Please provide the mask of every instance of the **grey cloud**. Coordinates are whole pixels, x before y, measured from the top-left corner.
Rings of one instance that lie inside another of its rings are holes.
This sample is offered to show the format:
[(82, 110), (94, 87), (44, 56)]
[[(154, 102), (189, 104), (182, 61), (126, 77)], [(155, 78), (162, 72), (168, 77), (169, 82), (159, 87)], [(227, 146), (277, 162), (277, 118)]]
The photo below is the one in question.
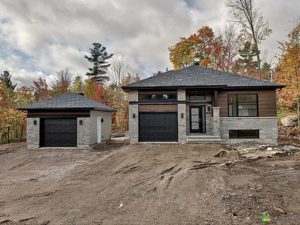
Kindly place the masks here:
[[(42, 0), (38, 1), (16, 0), (1, 0), (0, 5), (0, 19), (1, 23), (0, 32), (0, 43), (6, 43), (5, 51), (15, 54), (8, 57), (0, 56), (0, 69), (4, 69), (2, 65), (14, 70), (16, 75), (15, 79), (24, 82), (24, 76), (28, 75), (28, 79), (34, 79), (39, 76), (51, 77), (60, 69), (68, 67), (72, 73), (84, 75), (87, 69), (88, 64), (84, 57), (93, 42), (99, 42), (105, 45), (109, 52), (116, 52), (126, 57), (129, 69), (133, 72), (138, 72), (149, 76), (154, 72), (172, 67), (169, 62), (168, 47), (174, 44), (181, 37), (191, 34), (204, 25), (209, 25), (216, 30), (223, 28), (228, 18), (227, 10), (224, 0), (207, 1), (203, 0), (119, 0), (102, 1), (96, 0), (91, 1), (77, 0)], [(264, 52), (271, 59), (276, 53), (277, 41), (285, 38), (297, 18), (300, 5), (299, 1), (293, 0), (288, 1), (274, 0), (257, 1), (257, 5), (269, 21), (274, 33), (262, 44)], [(29, 57), (25, 60), (12, 50), (18, 50)]]

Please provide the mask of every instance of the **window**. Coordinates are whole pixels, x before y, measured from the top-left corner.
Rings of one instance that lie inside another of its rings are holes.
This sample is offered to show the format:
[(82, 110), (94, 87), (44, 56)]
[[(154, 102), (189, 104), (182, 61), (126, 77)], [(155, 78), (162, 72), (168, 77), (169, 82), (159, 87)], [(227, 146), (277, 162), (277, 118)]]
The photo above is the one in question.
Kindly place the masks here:
[(229, 117), (257, 117), (258, 115), (258, 98), (257, 94), (232, 94), (228, 96), (228, 105)]
[(203, 95), (190, 95), (190, 101), (205, 101), (205, 96)]
[(158, 101), (162, 100), (165, 101), (176, 100), (177, 98), (177, 93), (175, 92), (165, 92), (167, 93), (161, 92), (157, 92), (155, 93), (140, 93), (139, 96), (139, 100), (150, 101)]
[(229, 130), (229, 138), (232, 139), (255, 139), (259, 138), (259, 130)]

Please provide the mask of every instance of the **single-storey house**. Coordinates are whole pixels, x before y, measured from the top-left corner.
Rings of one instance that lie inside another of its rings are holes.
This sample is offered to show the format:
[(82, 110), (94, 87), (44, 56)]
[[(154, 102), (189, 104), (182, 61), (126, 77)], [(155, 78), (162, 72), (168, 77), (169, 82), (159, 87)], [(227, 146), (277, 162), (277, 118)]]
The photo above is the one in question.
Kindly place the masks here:
[(284, 86), (269, 82), (242, 76), (233, 73), (225, 72), (204, 68), (197, 65), (193, 65), (182, 69), (164, 72), (149, 78), (124, 86), (123, 89), (129, 93), (129, 134), (131, 143), (142, 142), (169, 142), (192, 143), (217, 143), (230, 144), (251, 141), (273, 144), (277, 143), (276, 91), (276, 89), (285, 87)]
[(68, 93), (25, 106), (18, 109), (27, 111), (27, 144), (28, 148), (53, 147), (71, 147), (86, 148), (93, 144), (110, 139), (111, 134), (112, 116), (113, 109), (107, 106), (87, 98), (80, 94)]

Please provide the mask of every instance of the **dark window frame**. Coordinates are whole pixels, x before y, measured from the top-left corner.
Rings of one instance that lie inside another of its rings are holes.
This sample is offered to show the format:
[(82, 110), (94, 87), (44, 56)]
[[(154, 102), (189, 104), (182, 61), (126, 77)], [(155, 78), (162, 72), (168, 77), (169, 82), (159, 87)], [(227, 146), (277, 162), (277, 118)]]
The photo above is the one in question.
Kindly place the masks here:
[[(227, 97), (227, 105), (228, 113), (228, 117), (259, 117), (259, 103), (258, 94), (256, 93), (231, 93), (233, 94), (228, 94)], [(256, 97), (256, 116), (240, 116), (239, 113), (239, 103), (238, 96), (240, 95), (255, 95)], [(237, 115), (236, 116), (230, 115), (230, 105), (229, 100), (230, 96), (235, 96), (236, 100), (236, 111)]]
[[(258, 139), (260, 138), (260, 134), (259, 129), (250, 129), (246, 130), (246, 129), (244, 130), (229, 130), (229, 139)], [(244, 136), (240, 134), (243, 132), (254, 132), (256, 133), (252, 136)]]

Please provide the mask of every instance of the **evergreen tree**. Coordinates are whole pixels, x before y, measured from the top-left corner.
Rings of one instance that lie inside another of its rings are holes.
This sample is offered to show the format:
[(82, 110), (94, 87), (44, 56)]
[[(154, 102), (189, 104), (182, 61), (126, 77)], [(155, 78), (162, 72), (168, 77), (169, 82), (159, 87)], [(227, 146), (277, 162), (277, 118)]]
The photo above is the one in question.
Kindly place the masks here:
[(114, 55), (112, 54), (108, 54), (105, 47), (103, 46), (99, 43), (93, 43), (93, 48), (90, 48), (90, 56), (85, 55), (85, 58), (93, 65), (86, 74), (86, 75), (90, 77), (94, 80), (98, 82), (103, 83), (109, 80), (109, 76), (106, 76), (107, 72), (107, 68), (111, 65), (106, 61)]
[(13, 84), (12, 80), (11, 79), (12, 75), (10, 75), (9, 71), (4, 71), (3, 74), (0, 75), (0, 84), (4, 86), (9, 89), (9, 90), (13, 92), (15, 89), (17, 84)]
[(244, 48), (239, 50), (239, 54), (240, 56), (238, 60), (240, 65), (241, 65), (244, 70), (243, 72), (247, 73), (247, 75), (254, 75), (255, 71), (256, 71), (258, 66), (258, 62), (252, 58), (257, 55), (257, 50), (256, 50), (254, 45), (249, 41), (248, 41), (244, 44)]

